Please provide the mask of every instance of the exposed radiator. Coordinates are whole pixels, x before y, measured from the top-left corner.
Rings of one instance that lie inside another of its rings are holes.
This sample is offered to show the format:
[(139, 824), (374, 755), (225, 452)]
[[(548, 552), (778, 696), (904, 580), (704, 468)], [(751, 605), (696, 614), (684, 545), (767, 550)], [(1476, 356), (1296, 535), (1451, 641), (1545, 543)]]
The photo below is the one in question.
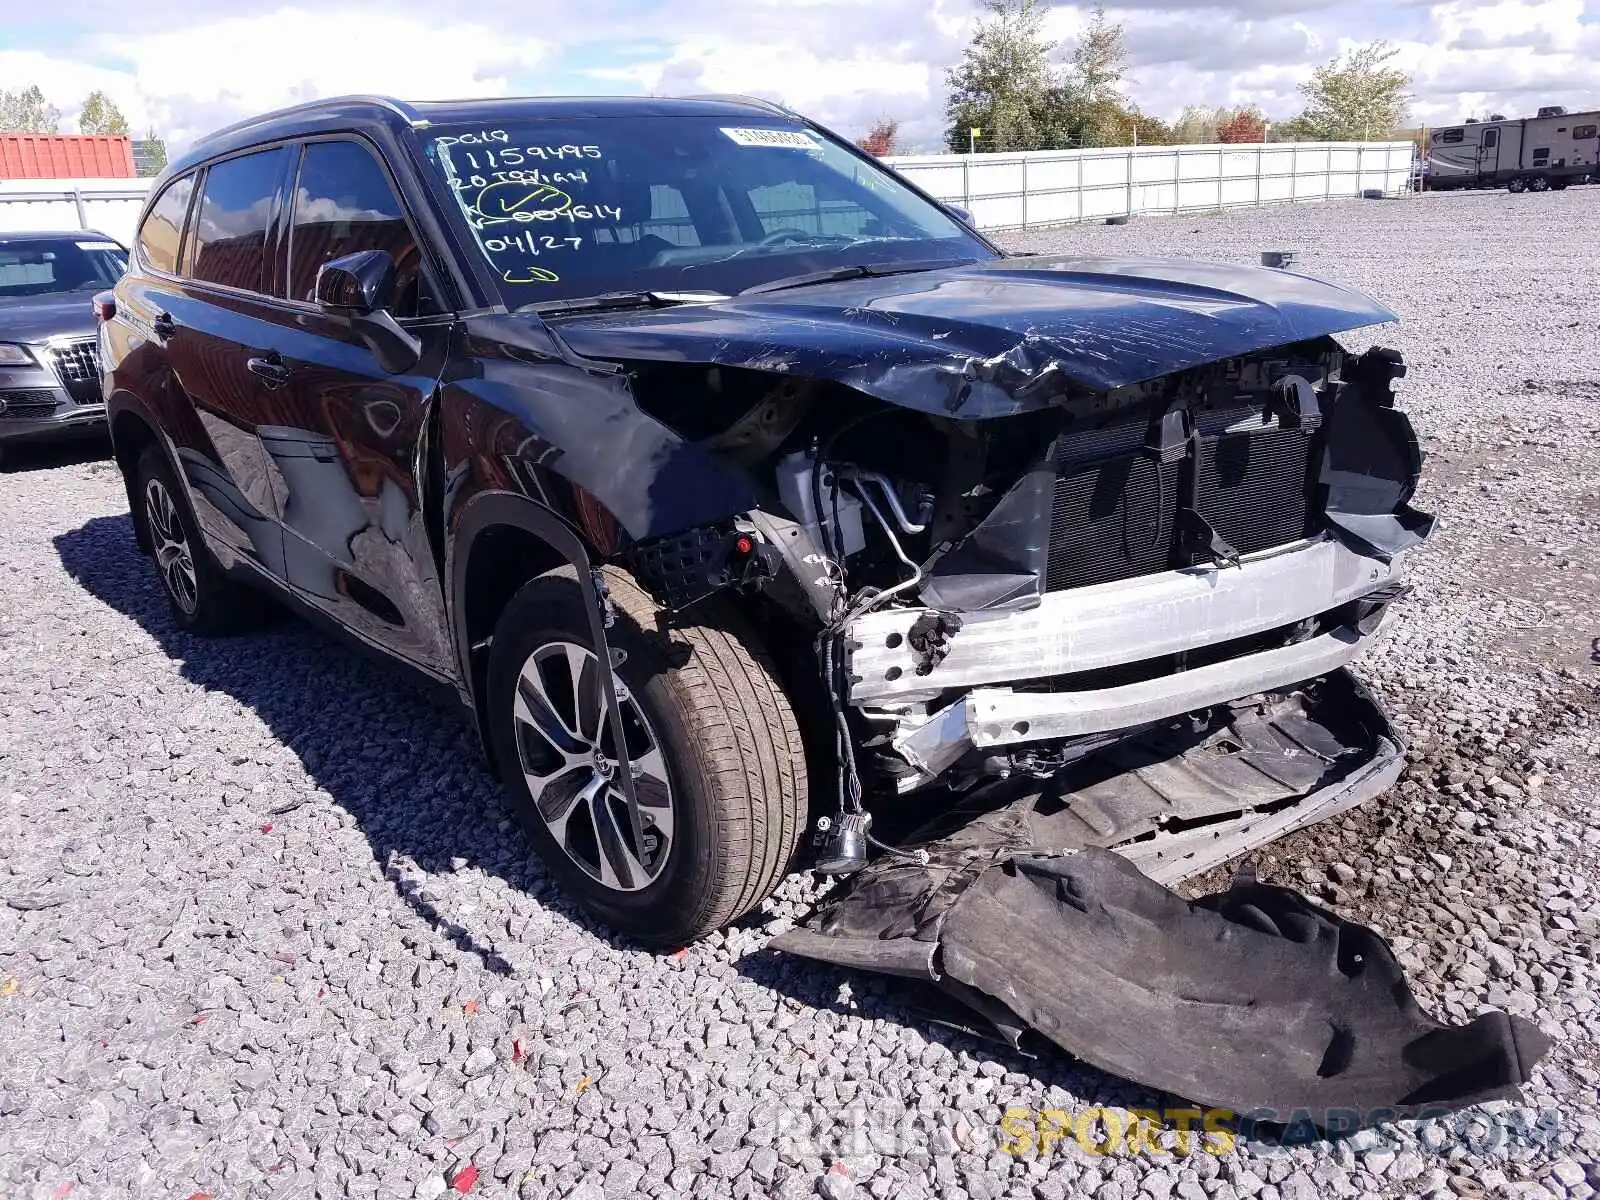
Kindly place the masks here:
[[(1186, 458), (1162, 464), (1143, 451), (1148, 429), (1143, 422), (1062, 435), (1053, 452), (1056, 469), (1046, 589), (1054, 591), (1125, 579), (1184, 566), (1174, 542), (1174, 526), (1190, 465)], [(1240, 553), (1249, 553), (1292, 542), (1311, 533), (1314, 516), (1309, 498), (1313, 431), (1283, 427), (1257, 409), (1199, 413), (1200, 445), (1198, 512)]]

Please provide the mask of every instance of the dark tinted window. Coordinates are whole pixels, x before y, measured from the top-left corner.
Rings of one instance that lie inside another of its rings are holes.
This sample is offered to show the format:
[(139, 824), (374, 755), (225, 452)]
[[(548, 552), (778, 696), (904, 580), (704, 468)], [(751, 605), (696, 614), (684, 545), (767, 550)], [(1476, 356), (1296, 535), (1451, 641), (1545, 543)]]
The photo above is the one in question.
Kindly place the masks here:
[(1489, 130), (1484, 133), (1482, 145), (1486, 148), (1496, 148), (1498, 141), (1498, 130)]
[(0, 297), (31, 296), (105, 288), (115, 283), (127, 266), (121, 246), (86, 232), (82, 237), (65, 238), (7, 237), (0, 235)]
[(266, 236), (271, 221), (273, 205), (284, 164), (285, 149), (277, 148), (215, 163), (208, 169), (193, 234), (194, 249), (190, 274), (196, 279), (251, 291), (262, 291), (266, 262)]
[(183, 228), (194, 186), (194, 175), (186, 175), (169, 183), (150, 210), (140, 228), (138, 237), (142, 254), (151, 267), (167, 273), (176, 273)]
[(1597, 127), (1594, 123), (1575, 127), (1573, 131), (1573, 138), (1579, 140), (1591, 139), (1597, 137)]
[(370, 151), (353, 141), (315, 142), (305, 146), (295, 187), (287, 296), (299, 301), (313, 301), (317, 268), (332, 259), (364, 250), (386, 250), (396, 261), (397, 311), (403, 315), (415, 312), (415, 289), (420, 257), (417, 243), (407, 225), (383, 169)]
[(1437, 136), (1437, 140), (1441, 143), (1446, 144), (1454, 144), (1463, 142), (1463, 130), (1457, 128), (1440, 131)]

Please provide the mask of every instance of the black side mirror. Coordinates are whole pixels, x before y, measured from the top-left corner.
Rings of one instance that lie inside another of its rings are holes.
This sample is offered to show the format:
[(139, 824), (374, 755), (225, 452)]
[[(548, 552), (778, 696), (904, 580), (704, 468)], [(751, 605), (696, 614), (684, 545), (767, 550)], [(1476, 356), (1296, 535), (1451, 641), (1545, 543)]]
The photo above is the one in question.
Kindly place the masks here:
[(944, 207), (947, 212), (963, 224), (969, 227), (973, 227), (973, 219), (971, 213), (966, 209), (953, 204), (945, 204)]
[(398, 324), (390, 310), (395, 302), (395, 263), (387, 251), (366, 250), (329, 260), (318, 269), (315, 285), (316, 303), (327, 315), (348, 322), (349, 327), (372, 351), (380, 366), (389, 373), (398, 374), (409, 370), (421, 360), (421, 342)]
[(315, 284), (315, 298), (320, 306), (337, 314), (351, 316), (368, 315), (387, 310), (393, 305), (395, 293), (395, 265), (391, 254), (381, 250), (365, 250), (330, 260), (319, 267)]

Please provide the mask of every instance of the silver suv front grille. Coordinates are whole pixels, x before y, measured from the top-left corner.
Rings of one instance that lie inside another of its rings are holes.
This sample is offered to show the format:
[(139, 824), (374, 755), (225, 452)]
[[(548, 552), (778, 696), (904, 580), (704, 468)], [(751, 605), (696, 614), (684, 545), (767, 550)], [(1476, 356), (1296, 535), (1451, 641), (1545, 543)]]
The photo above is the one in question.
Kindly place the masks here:
[(75, 402), (80, 404), (99, 403), (102, 399), (100, 379), (100, 360), (97, 338), (89, 337), (54, 344), (50, 349), (56, 371), (64, 386)]

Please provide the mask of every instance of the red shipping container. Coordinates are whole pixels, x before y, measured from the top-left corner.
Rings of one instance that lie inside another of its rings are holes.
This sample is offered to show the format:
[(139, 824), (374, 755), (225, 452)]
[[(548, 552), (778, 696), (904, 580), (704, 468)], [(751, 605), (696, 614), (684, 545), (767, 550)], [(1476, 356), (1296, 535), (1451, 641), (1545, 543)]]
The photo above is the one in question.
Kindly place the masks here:
[(125, 136), (0, 133), (0, 179), (132, 178), (136, 175), (131, 140)]

